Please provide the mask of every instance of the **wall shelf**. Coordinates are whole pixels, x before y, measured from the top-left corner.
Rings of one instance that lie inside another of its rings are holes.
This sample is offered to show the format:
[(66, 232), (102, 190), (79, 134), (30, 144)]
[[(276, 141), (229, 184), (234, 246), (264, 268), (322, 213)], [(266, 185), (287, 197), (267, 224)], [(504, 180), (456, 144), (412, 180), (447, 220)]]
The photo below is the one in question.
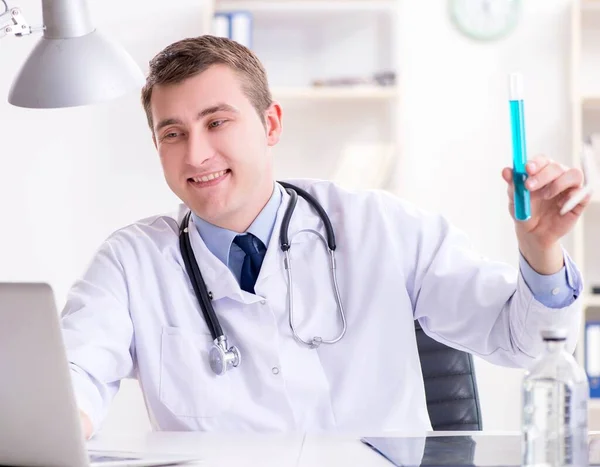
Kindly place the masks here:
[(399, 93), (398, 89), (392, 86), (388, 87), (364, 86), (350, 86), (348, 87), (273, 87), (272, 92), (273, 98), (277, 100), (296, 100), (300, 99), (319, 100), (388, 100), (396, 98)]
[[(362, 151), (373, 160), (373, 167), (387, 166), (388, 147), (394, 158), (401, 158), (399, 120), (401, 102), (400, 37), (400, 2), (396, 0), (208, 0), (207, 13), (212, 21), (215, 13), (243, 12), (245, 21), (237, 22), (237, 31), (261, 61), (267, 73), (273, 99), (281, 103), (284, 111), (285, 136), (277, 143), (275, 173), (280, 178), (306, 177), (332, 180), (348, 188), (353, 188), (356, 182), (349, 159), (354, 152)], [(361, 174), (361, 185), (388, 190), (394, 182), (380, 179), (376, 169), (370, 174)], [(209, 28), (214, 34), (236, 37), (235, 27), (228, 23), (228, 18), (222, 17)], [(357, 81), (365, 84), (344, 84)], [(318, 87), (312, 83), (325, 83)]]
[(584, 109), (589, 110), (600, 110), (600, 94), (594, 95), (588, 94), (590, 95), (585, 95), (581, 97), (581, 104)]
[(581, 9), (582, 13), (591, 12), (600, 12), (600, 1), (598, 0), (582, 0), (581, 7)]
[[(597, 85), (599, 69), (596, 64), (600, 51), (600, 44), (597, 39), (600, 35), (600, 0), (574, 0), (572, 4), (570, 69), (571, 93), (571, 101), (574, 105), (571, 117), (572, 153), (570, 165), (580, 167), (580, 155), (581, 145), (585, 138), (593, 134), (600, 134), (600, 89)], [(596, 281), (600, 270), (600, 260), (595, 243), (600, 227), (599, 207), (600, 203), (600, 193), (596, 192), (584, 215), (577, 223), (574, 230), (572, 249), (573, 258), (587, 280), (591, 283)], [(582, 300), (585, 307), (576, 352), (576, 358), (581, 367), (585, 366), (585, 321), (597, 319), (600, 306), (600, 295), (586, 293)], [(600, 400), (593, 399), (589, 401), (590, 412), (589, 425), (595, 427), (600, 426)]]
[(591, 307), (599, 307), (600, 309), (600, 295), (596, 294), (587, 294), (585, 297), (585, 302), (586, 306)]
[(302, 12), (312, 12), (317, 13), (326, 11), (349, 12), (355, 13), (368, 12), (390, 12), (396, 8), (396, 2), (392, 0), (281, 0), (228, 0), (220, 1), (216, 0), (215, 5), (215, 11), (243, 10), (255, 12), (266, 11), (272, 12), (274, 11), (295, 13)]

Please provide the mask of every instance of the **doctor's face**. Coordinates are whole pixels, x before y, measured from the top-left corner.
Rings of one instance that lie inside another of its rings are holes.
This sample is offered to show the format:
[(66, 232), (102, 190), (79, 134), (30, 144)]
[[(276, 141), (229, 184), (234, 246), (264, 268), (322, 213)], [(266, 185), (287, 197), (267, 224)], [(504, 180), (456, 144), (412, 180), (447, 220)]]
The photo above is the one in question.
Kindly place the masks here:
[(198, 75), (188, 78), (178, 84), (161, 84), (154, 87), (151, 100), (151, 109), (153, 122), (153, 138), (159, 154), (166, 181), (173, 192), (200, 217), (213, 224), (240, 232), (245, 231), (270, 198), (273, 188), (273, 175), (271, 149), (278, 141), (281, 131), (281, 109), (275, 102), (264, 113), (263, 121), (244, 92), (241, 79), (235, 72), (225, 65), (214, 65)]

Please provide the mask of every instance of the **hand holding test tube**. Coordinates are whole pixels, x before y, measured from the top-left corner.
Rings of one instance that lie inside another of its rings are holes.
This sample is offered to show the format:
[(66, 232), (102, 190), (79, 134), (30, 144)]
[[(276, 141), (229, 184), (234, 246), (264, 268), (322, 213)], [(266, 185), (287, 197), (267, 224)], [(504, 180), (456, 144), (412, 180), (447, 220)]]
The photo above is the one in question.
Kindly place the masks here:
[(530, 192), (526, 189), (525, 184), (527, 177), (526, 165), (527, 161), (527, 155), (525, 134), (524, 111), (523, 84), (522, 76), (518, 73), (511, 73), (509, 76), (509, 100), (512, 140), (513, 166), (514, 200), (514, 209), (515, 219), (519, 221), (527, 221), (531, 216), (531, 211)]
[[(528, 160), (525, 133), (523, 80), (519, 73), (509, 74), (509, 100), (513, 158), (513, 167), (503, 167), (502, 177), (507, 184), (507, 190), (510, 213), (515, 222), (515, 229), (520, 253), (535, 272), (542, 275), (553, 275), (565, 267), (565, 254), (560, 240), (571, 231), (587, 206), (590, 202), (592, 182), (584, 172), (590, 173), (586, 155), (582, 156), (583, 170), (566, 166), (541, 154)], [(586, 185), (581, 189), (585, 177)]]

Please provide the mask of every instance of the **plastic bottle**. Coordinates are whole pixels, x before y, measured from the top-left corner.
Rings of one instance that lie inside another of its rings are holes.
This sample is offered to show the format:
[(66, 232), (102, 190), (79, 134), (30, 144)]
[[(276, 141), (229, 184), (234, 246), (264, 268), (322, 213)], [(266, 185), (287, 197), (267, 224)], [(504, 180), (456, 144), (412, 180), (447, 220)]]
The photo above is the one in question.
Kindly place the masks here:
[(544, 352), (527, 371), (523, 380), (522, 445), (522, 465), (526, 467), (541, 466), (556, 467), (571, 466), (584, 467), (588, 466), (588, 444), (587, 403), (589, 396), (589, 387), (586, 374), (573, 357), (565, 348), (567, 332), (562, 329), (552, 329), (541, 332), (545, 347)]

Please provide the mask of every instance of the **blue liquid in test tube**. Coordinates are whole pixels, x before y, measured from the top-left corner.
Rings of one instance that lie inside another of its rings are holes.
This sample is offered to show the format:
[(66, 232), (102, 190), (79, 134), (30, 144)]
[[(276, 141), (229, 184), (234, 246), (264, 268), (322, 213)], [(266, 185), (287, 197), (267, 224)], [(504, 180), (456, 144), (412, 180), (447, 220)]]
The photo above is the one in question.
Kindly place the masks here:
[(514, 194), (514, 210), (515, 218), (520, 221), (528, 220), (531, 216), (530, 193), (525, 187), (525, 183), (527, 176), (526, 168), (527, 158), (524, 117), (523, 85), (521, 75), (517, 73), (511, 73), (509, 76), (509, 99), (512, 139), (513, 163), (513, 180), (515, 189)]

